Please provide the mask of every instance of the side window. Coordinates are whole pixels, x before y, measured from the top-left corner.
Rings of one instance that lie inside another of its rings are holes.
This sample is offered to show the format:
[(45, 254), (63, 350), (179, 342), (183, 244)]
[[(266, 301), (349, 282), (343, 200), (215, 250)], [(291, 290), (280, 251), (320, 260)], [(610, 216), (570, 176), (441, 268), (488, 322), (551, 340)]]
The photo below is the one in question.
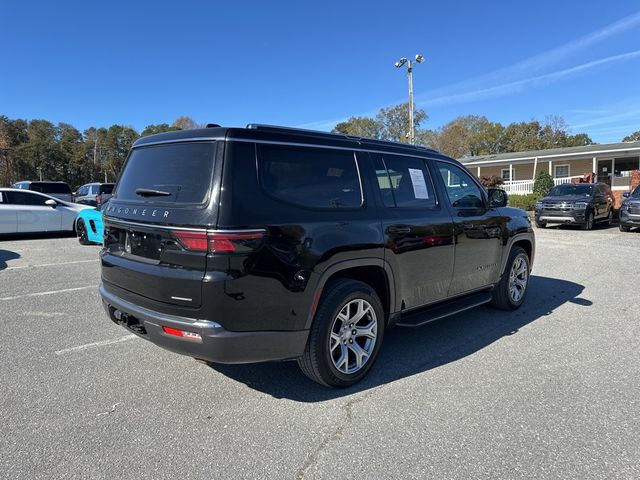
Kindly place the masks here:
[(385, 206), (392, 207), (419, 208), (435, 208), (437, 204), (431, 177), (423, 159), (393, 155), (384, 155), (382, 161), (376, 160), (376, 175)]
[(361, 207), (363, 200), (361, 184), (354, 152), (328, 149), (266, 145), (258, 145), (258, 151), (260, 184), (264, 191), (275, 198), (294, 204), (306, 207), (335, 209)]
[(461, 168), (453, 164), (442, 162), (436, 162), (443, 180), (449, 200), (454, 208), (484, 208), (484, 202), (482, 193), (480, 187), (474, 182), (469, 174)]
[(44, 206), (46, 201), (48, 198), (39, 195), (26, 192), (6, 192), (7, 198), (7, 203), (12, 204), (21, 205), (40, 206)]
[(92, 195), (98, 195), (99, 185), (91, 185), (90, 188), (90, 192), (88, 192)]

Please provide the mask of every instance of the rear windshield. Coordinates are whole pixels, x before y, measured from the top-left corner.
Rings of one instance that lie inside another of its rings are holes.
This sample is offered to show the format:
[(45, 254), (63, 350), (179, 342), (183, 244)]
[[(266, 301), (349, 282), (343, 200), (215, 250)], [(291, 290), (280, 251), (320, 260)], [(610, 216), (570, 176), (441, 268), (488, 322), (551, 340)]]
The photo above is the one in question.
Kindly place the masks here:
[(161, 145), (138, 148), (133, 150), (124, 168), (113, 197), (121, 200), (146, 202), (151, 203), (203, 203), (206, 199), (211, 186), (211, 181), (214, 158), (215, 143), (186, 143), (182, 144)]
[(107, 194), (111, 194), (114, 188), (114, 185), (116, 184), (101, 184), (100, 186), (99, 193)]
[(29, 186), (30, 190), (48, 194), (72, 194), (71, 190), (68, 184), (64, 183), (52, 182), (32, 182)]
[(583, 196), (591, 196), (593, 193), (593, 185), (567, 184), (564, 184), (553, 187), (548, 195), (553, 196), (572, 196), (576, 195)]

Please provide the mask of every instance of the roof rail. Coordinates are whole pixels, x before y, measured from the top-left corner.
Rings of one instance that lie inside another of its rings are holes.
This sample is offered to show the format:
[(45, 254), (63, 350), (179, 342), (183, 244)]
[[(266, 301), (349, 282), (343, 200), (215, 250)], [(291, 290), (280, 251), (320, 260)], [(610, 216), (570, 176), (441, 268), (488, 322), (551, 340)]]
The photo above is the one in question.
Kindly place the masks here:
[(333, 137), (331, 138), (341, 137), (359, 141), (360, 137), (347, 135), (339, 133), (334, 133), (322, 131), (307, 129), (280, 126), (265, 124), (248, 124), (246, 128), (251, 129), (272, 132), (294, 133), (298, 132), (298, 133), (318, 136)]
[(270, 132), (293, 133), (297, 133), (330, 138), (334, 138), (339, 137), (351, 140), (370, 142), (384, 145), (399, 146), (437, 152), (437, 151), (431, 148), (420, 145), (416, 145), (404, 144), (397, 142), (376, 139), (364, 137), (353, 136), (344, 134), (313, 130), (264, 124), (248, 124), (245, 128), (250, 129)]

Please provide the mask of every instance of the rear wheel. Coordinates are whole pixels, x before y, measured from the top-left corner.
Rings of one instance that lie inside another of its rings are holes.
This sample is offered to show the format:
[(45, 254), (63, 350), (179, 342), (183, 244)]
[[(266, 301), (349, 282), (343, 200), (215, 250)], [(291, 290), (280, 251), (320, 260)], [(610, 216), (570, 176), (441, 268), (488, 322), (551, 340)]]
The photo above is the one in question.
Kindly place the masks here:
[(88, 245), (92, 242), (89, 241), (85, 223), (81, 218), (77, 223), (76, 228), (76, 232), (78, 239), (79, 243), (83, 245)]
[(494, 289), (491, 305), (502, 310), (514, 310), (520, 307), (524, 301), (528, 289), (530, 267), (529, 258), (526, 252), (523, 248), (517, 246), (512, 248), (508, 259), (506, 268), (499, 282)]
[(345, 279), (338, 279), (327, 285), (316, 313), (303, 356), (298, 361), (300, 368), (309, 378), (321, 384), (332, 387), (347, 387), (353, 385), (364, 377), (372, 366), (378, 354), (383, 339), (384, 329), (384, 315), (381, 303), (375, 291), (367, 284), (357, 281)]
[(593, 228), (594, 222), (594, 218), (593, 213), (591, 210), (587, 210), (586, 214), (585, 215), (585, 223), (580, 227), (584, 230), (592, 230)]

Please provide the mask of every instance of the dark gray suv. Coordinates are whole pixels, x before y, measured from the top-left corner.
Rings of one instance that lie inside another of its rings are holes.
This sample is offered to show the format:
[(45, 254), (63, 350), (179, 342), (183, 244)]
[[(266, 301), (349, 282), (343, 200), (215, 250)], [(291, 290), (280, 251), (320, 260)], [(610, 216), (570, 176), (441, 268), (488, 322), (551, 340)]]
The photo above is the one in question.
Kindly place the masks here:
[(620, 231), (627, 232), (634, 227), (640, 227), (640, 184), (631, 192), (625, 192), (624, 195), (625, 199), (622, 204), (619, 213), (619, 227)]
[(81, 204), (90, 205), (99, 208), (110, 199), (115, 183), (98, 183), (96, 182), (83, 185), (79, 187), (75, 194), (75, 202)]

